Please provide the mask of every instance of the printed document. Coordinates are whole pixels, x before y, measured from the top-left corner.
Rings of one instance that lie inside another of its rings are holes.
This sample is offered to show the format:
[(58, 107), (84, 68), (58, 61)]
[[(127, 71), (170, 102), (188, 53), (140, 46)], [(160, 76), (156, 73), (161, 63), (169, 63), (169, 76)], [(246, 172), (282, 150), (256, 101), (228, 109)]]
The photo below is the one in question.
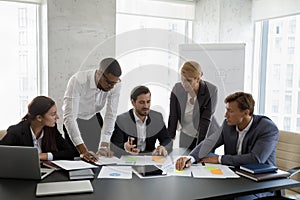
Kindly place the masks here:
[(60, 167), (63, 169), (68, 170), (86, 169), (91, 168), (98, 168), (98, 166), (96, 166), (81, 160), (54, 160), (56, 161), (51, 161), (51, 162)]
[(205, 164), (205, 166), (201, 165), (203, 164), (198, 164), (196, 165), (192, 165), (191, 168), (192, 173), (194, 178), (239, 178), (240, 176), (236, 174), (235, 173), (235, 172), (230, 169), (229, 166), (217, 164)]
[(131, 179), (132, 177), (132, 167), (130, 166), (103, 166), (101, 169), (100, 174), (99, 172), (98, 178), (104, 178), (121, 179)]

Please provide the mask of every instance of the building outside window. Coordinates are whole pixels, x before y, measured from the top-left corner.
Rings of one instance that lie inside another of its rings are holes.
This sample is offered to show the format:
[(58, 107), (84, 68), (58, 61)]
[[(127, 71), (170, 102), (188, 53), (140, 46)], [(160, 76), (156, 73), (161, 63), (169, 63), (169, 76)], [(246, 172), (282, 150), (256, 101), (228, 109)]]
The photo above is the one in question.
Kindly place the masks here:
[(0, 53), (1, 57), (0, 62), (0, 90), (2, 94), (1, 99), (0, 109), (2, 113), (1, 118), (0, 129), (7, 129), (9, 125), (17, 123), (27, 113), (27, 105), (32, 98), (38, 94), (38, 37), (38, 9), (39, 5), (34, 3), (25, 3), (5, 1), (0, 1), (0, 24), (1, 28), (0, 37)]
[(255, 38), (255, 49), (259, 49), (260, 53), (255, 55), (254, 59), (254, 63), (260, 63), (253, 67), (260, 69), (260, 75), (260, 84), (258, 84), (258, 91), (266, 91), (259, 94), (258, 109), (260, 114), (263, 114), (272, 118), (280, 130), (285, 130), (299, 132), (300, 104), (300, 57), (298, 56), (300, 52), (300, 15), (294, 15), (285, 17), (271, 19), (256, 22), (255, 27), (258, 37)]

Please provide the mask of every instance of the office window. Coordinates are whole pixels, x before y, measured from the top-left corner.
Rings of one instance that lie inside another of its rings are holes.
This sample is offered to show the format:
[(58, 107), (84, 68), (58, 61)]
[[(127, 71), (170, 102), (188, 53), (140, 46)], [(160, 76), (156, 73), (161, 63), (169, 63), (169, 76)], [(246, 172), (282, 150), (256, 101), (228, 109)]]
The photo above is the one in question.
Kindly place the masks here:
[(288, 50), (288, 55), (294, 55), (295, 51), (295, 37), (288, 37), (288, 48), (287, 46)]
[(275, 91), (273, 91), (272, 106), (272, 113), (278, 113), (279, 109), (279, 91), (277, 90)]
[[(300, 29), (297, 27), (300, 26), (300, 14), (291, 16), (259, 21), (255, 22), (256, 35), (254, 48), (257, 52), (254, 57), (255, 69), (260, 72), (260, 76), (257, 91), (266, 91), (259, 93), (258, 106), (258, 110), (259, 114), (263, 114), (269, 116), (273, 119), (277, 118), (277, 125), (280, 130), (298, 131), (297, 119), (300, 117), (300, 102), (299, 98), (300, 84), (300, 66), (296, 56), (300, 49)], [(274, 91), (279, 94), (274, 96)]]
[[(164, 113), (168, 114), (169, 104), (169, 98), (170, 90), (173, 85), (174, 80), (168, 77), (175, 71), (177, 74), (179, 66), (178, 62), (179, 60), (178, 55), (170, 50), (179, 43), (185, 43), (186, 38), (192, 38), (192, 21), (194, 17), (194, 3), (186, 1), (162, 1), (158, 0), (154, 1), (150, 0), (117, 0), (116, 29), (117, 36), (131, 31), (133, 34), (137, 34), (139, 30), (147, 29), (166, 30), (170, 33), (175, 33), (183, 36), (178, 42), (178, 38), (172, 38), (172, 36), (166, 38), (168, 45), (167, 49), (159, 48), (151, 48), (151, 44), (147, 47), (139, 46), (138, 49), (131, 49), (124, 53), (125, 52), (120, 53), (124, 47), (121, 42), (116, 41), (116, 55), (122, 55), (118, 58), (124, 68), (122, 76), (129, 76), (137, 70), (139, 70), (139, 75), (149, 79), (143, 84), (147, 85), (153, 93), (159, 93), (152, 96), (152, 101), (151, 105), (157, 107), (163, 107)], [(162, 72), (148, 73), (146, 74), (142, 71), (153, 66), (161, 66)], [(135, 36), (136, 44), (141, 44), (148, 40), (139, 34)], [(155, 81), (158, 74), (165, 74), (164, 79), (170, 82), (165, 83)], [(153, 35), (157, 41), (164, 35)], [(128, 110), (128, 107), (124, 108), (121, 106), (119, 110)], [(127, 106), (131, 107), (130, 102)]]
[(286, 87), (288, 88), (292, 88), (293, 84), (293, 68), (294, 70), (293, 64), (287, 64), (286, 71)]
[(38, 95), (38, 42), (38, 15), (39, 17), (38, 9), (39, 5), (34, 3), (25, 3), (5, 1), (0, 1), (0, 24), (1, 28), (0, 35), (0, 55), (2, 55), (0, 61), (0, 82), (1, 100), (0, 109), (2, 113), (0, 116), (0, 129), (7, 129), (9, 125), (18, 123), (22, 117), (27, 113), (27, 104), (34, 96)]
[(291, 118), (287, 117), (284, 117), (283, 125), (283, 129), (289, 131), (290, 131), (291, 123)]
[(300, 90), (298, 93), (298, 103), (297, 106), (298, 104), (297, 109), (297, 114), (300, 115)]
[(297, 118), (297, 122), (296, 129), (297, 132), (300, 132), (300, 118)]
[(290, 95), (285, 95), (284, 102), (285, 113), (287, 114), (291, 114), (292, 99), (292, 96)]
[(290, 19), (288, 25), (289, 26), (288, 29), (288, 33), (290, 34), (294, 34), (296, 31), (296, 18), (297, 17), (294, 16), (290, 17)]
[[(298, 76), (296, 77), (300, 77), (300, 67), (298, 67)], [(300, 88), (300, 78), (298, 78), (298, 88)]]
[(272, 76), (271, 79), (275, 85), (276, 84), (280, 81), (281, 68), (281, 65), (279, 64), (274, 64), (272, 70), (271, 68), (272, 72)]
[(18, 19), (19, 28), (26, 28), (27, 24), (27, 8), (22, 7), (18, 9), (19, 14), (18, 12), (19, 21)]
[(274, 50), (278, 51), (276, 52), (281, 52), (282, 46), (282, 38), (281, 37), (277, 37), (275, 38), (274, 39)]
[(272, 121), (276, 124), (278, 124), (278, 117), (276, 116), (272, 116), (270, 117)]

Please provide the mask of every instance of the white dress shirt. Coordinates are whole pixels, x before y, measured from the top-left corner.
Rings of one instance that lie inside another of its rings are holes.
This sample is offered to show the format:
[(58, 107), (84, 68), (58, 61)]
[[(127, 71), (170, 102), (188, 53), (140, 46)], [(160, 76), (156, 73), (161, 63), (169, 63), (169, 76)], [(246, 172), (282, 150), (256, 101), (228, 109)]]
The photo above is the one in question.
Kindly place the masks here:
[[(101, 141), (105, 142), (109, 142), (113, 131), (116, 118), (121, 86), (121, 83), (117, 83), (113, 89), (107, 92), (101, 90), (97, 88), (95, 81), (95, 74), (96, 70), (89, 70), (87, 71), (80, 71), (73, 75), (70, 79), (66, 90), (64, 95), (63, 106), (63, 118), (64, 124), (70, 136), (70, 138), (75, 146), (84, 143), (80, 133), (76, 119), (78, 118), (82, 119), (87, 120), (93, 117), (96, 113), (101, 111), (106, 103), (106, 112), (104, 117), (103, 126), (101, 132)], [(88, 133), (91, 134), (98, 134), (96, 133)]]
[[(186, 104), (186, 108), (185, 111), (184, 116), (181, 122), (181, 127), (182, 125), (181, 132), (182, 132), (190, 136), (191, 137), (196, 137), (198, 133), (196, 129), (194, 127), (193, 118), (194, 104), (196, 103), (192, 104), (190, 103), (190, 99), (192, 98), (190, 94), (188, 92), (188, 100)], [(197, 98), (195, 96), (194, 102), (197, 102)]]
[(236, 131), (238, 132), (238, 139), (236, 149), (238, 155), (241, 155), (242, 153), (242, 145), (244, 138), (246, 134), (249, 130), (252, 124), (253, 120), (253, 117), (250, 122), (247, 126), (247, 127), (242, 130), (239, 130), (237, 125), (236, 127)]
[(137, 148), (138, 148), (142, 151), (144, 151), (146, 147), (146, 127), (147, 129), (146, 122), (148, 117), (147, 115), (144, 121), (144, 123), (135, 113), (135, 111), (133, 111), (134, 117), (136, 122), (137, 134)]
[[(44, 135), (44, 131), (43, 130), (39, 138), (37, 140), (36, 137), (31, 127), (30, 126), (31, 134), (32, 134), (32, 138), (34, 146), (35, 147), (39, 150), (38, 151), (39, 154), (42, 153), (42, 140)], [(48, 160), (51, 160), (49, 161), (53, 160), (53, 154), (50, 152), (47, 153), (48, 157), (47, 155)]]
[[(237, 125), (236, 127), (236, 130), (238, 134), (238, 139), (236, 148), (237, 154), (237, 155), (241, 155), (242, 153), (242, 146), (244, 138), (246, 134), (249, 130), (252, 124), (253, 120), (253, 118), (252, 118), (248, 125), (247, 126), (247, 127), (242, 130), (239, 130)], [(221, 161), (222, 156), (221, 154), (218, 158), (219, 163), (222, 164)]]

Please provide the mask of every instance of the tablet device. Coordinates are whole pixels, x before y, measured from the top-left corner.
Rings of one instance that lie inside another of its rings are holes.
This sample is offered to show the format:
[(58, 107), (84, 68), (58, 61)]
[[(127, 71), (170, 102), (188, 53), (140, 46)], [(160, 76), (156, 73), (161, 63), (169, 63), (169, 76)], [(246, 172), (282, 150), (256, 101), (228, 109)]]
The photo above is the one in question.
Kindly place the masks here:
[(147, 165), (141, 166), (135, 165), (137, 166), (132, 166), (133, 172), (138, 176), (141, 178), (146, 178), (159, 177), (167, 175), (162, 171), (164, 170), (159, 169), (157, 166), (153, 165)]

